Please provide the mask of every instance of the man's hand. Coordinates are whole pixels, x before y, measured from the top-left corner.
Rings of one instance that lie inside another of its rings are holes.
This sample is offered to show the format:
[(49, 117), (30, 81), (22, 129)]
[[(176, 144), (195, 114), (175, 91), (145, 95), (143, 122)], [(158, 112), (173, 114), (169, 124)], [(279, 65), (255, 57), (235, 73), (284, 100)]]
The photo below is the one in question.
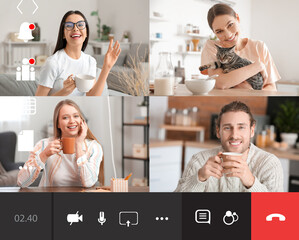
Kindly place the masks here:
[(211, 157), (208, 160), (205, 164), (198, 172), (198, 179), (202, 182), (206, 181), (210, 176), (217, 177), (215, 178), (219, 179), (223, 176), (222, 171), (223, 171), (223, 167), (221, 165), (221, 158), (220, 160), (221, 151), (218, 155)]
[(252, 174), (248, 166), (247, 162), (240, 157), (236, 156), (226, 156), (226, 162), (221, 163), (223, 168), (224, 168), (223, 173), (226, 174), (226, 177), (237, 177), (241, 180), (243, 185), (247, 188), (250, 188), (254, 184), (255, 178)]

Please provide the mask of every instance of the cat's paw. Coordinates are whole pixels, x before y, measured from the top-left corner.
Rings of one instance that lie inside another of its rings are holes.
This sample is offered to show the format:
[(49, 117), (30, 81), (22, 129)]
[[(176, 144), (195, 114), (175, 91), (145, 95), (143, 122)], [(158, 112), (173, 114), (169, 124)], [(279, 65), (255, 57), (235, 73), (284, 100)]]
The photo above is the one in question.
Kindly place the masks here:
[(230, 70), (227, 69), (223, 70), (223, 73), (229, 73), (229, 71)]

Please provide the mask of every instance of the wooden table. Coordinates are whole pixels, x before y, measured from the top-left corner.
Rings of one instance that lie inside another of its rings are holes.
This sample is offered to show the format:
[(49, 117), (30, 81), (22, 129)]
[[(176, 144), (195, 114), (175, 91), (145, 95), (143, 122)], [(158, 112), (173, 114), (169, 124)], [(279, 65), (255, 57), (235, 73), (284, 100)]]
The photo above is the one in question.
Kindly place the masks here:
[[(86, 188), (80, 187), (29, 187), (25, 188), (15, 187), (0, 187), (0, 192), (85, 192), (95, 192), (97, 191), (93, 191), (97, 189), (97, 187)], [(149, 187), (147, 186), (145, 187), (129, 187), (129, 192), (149, 192)], [(109, 189), (109, 187), (102, 187), (105, 189)]]
[[(287, 92), (281, 92), (264, 90), (260, 90), (240, 89), (226, 89), (224, 90), (216, 89), (211, 90), (208, 94), (202, 96), (232, 96), (230, 97), (237, 96), (298, 96), (298, 94)], [(193, 94), (186, 88), (185, 84), (178, 84), (177, 88), (174, 95), (177, 96), (192, 96)], [(193, 95), (196, 96), (200, 96), (198, 95)]]

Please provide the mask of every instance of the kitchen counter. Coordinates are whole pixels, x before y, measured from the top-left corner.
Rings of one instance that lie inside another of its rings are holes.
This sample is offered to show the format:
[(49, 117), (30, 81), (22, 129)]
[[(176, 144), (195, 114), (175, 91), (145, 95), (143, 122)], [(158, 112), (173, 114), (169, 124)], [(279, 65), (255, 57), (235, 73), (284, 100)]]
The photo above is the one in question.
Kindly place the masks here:
[(184, 146), (184, 142), (182, 141), (174, 141), (168, 140), (164, 141), (156, 140), (151, 140), (150, 143), (150, 148), (166, 147), (177, 146)]
[[(273, 154), (277, 157), (279, 158), (283, 158), (291, 160), (299, 161), (299, 149), (294, 149), (294, 148), (286, 150), (280, 150), (268, 147), (269, 148), (262, 148), (263, 150)], [(216, 141), (206, 141), (202, 143), (198, 142), (194, 142), (188, 141), (183, 145), (186, 147), (208, 148), (214, 148), (219, 146), (221, 144)]]
[[(282, 92), (274, 91), (260, 90), (240, 89), (228, 89), (224, 90), (216, 89), (211, 90), (208, 94), (202, 96), (298, 96), (298, 94), (290, 92)], [(186, 88), (185, 84), (178, 84), (178, 85), (175, 91), (175, 96), (192, 96), (193, 94)]]

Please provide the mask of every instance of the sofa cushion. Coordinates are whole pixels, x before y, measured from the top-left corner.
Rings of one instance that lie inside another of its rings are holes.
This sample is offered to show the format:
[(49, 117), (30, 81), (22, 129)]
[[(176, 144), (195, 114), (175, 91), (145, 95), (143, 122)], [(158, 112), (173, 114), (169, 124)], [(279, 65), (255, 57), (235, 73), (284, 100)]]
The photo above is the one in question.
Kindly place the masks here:
[(16, 81), (16, 75), (14, 74), (0, 74), (0, 96), (34, 96), (36, 91), (37, 85), (35, 81)]

